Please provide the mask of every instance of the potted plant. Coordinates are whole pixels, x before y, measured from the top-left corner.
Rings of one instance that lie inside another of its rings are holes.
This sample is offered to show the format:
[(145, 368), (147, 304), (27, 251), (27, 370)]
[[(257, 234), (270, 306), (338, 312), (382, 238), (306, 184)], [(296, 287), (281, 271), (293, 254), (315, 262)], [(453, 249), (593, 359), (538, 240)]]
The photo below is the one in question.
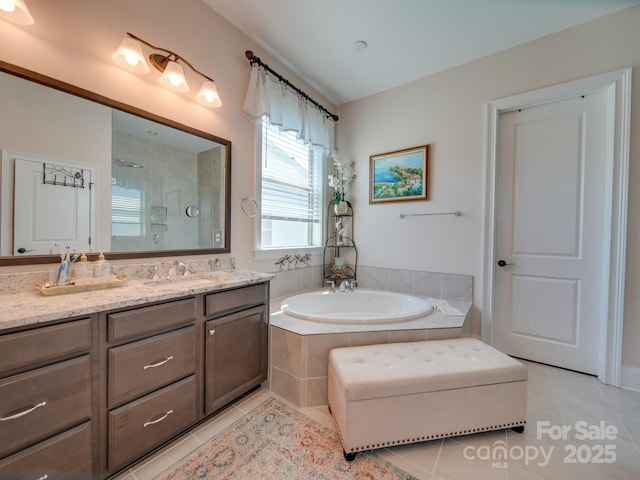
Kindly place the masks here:
[(332, 203), (334, 207), (334, 211), (336, 215), (344, 215), (348, 212), (349, 204), (345, 198), (345, 187), (354, 180), (356, 176), (353, 172), (354, 162), (342, 162), (335, 150), (332, 155), (334, 171), (328, 175), (329, 182), (329, 186), (335, 189), (335, 197)]

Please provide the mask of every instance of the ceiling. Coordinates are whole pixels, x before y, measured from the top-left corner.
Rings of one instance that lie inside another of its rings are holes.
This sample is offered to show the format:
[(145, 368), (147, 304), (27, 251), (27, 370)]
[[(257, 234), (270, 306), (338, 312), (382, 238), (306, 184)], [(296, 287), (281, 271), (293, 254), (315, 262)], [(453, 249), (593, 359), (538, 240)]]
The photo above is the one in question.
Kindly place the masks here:
[[(202, 0), (210, 7), (254, 41), (255, 45), (242, 46), (245, 50), (261, 47), (333, 103), (339, 105), (382, 91), (597, 18), (640, 3), (640, 0), (267, 0)], [(368, 48), (360, 53), (352, 47), (357, 41), (367, 41)]]

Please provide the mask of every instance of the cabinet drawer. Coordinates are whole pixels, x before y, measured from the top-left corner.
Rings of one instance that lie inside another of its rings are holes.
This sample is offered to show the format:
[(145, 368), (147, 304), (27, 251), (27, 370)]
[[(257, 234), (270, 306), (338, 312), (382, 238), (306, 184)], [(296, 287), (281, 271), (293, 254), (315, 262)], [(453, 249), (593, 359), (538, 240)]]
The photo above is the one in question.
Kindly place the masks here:
[(92, 478), (91, 428), (90, 423), (86, 423), (6, 459), (0, 463), (0, 478), (18, 480), (30, 480), (47, 478), (47, 480), (68, 479), (87, 479)]
[(90, 356), (81, 357), (31, 371), (0, 380), (0, 452), (0, 456), (16, 451), (90, 418)]
[(45, 327), (35, 328), (31, 330), (0, 336), (0, 372), (6, 372), (67, 356), (74, 353), (88, 351), (91, 345), (91, 319), (88, 318), (67, 323)]
[(267, 288), (266, 284), (258, 284), (246, 287), (236, 289), (207, 295), (205, 299), (205, 314), (208, 316), (225, 313), (247, 307), (261, 304), (267, 302)]
[(168, 387), (110, 412), (108, 416), (109, 433), (108, 448), (108, 458), (109, 470), (112, 471), (129, 463), (156, 446), (161, 444), (196, 422), (196, 383), (194, 375)]
[(113, 342), (161, 331), (176, 326), (189, 322), (196, 318), (196, 302), (194, 298), (190, 298), (173, 302), (140, 308), (108, 315), (108, 340)]
[(194, 373), (196, 369), (196, 330), (194, 325), (180, 330), (156, 336), (119, 347), (111, 348), (108, 353), (109, 365), (109, 406), (112, 407), (134, 399), (141, 395), (157, 389), (173, 381)]

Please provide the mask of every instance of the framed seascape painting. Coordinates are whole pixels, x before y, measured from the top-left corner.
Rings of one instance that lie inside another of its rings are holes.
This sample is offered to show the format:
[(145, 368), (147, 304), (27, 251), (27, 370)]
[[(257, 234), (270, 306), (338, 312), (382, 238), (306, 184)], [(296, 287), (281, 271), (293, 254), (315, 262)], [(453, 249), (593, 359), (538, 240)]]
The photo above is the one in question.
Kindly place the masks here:
[(429, 179), (428, 175), (429, 167), (429, 145), (424, 145), (407, 149), (370, 156), (370, 194), (369, 203), (378, 203), (398, 201), (429, 200)]

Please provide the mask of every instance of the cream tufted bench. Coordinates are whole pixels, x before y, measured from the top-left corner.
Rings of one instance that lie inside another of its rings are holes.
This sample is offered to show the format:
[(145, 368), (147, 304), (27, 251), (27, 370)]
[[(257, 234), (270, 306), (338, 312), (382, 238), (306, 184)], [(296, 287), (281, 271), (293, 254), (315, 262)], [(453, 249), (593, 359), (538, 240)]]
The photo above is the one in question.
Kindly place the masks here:
[(526, 422), (527, 370), (523, 364), (475, 338), (458, 338), (453, 339), (338, 348), (329, 353), (328, 386), (329, 407), (336, 422), (347, 460), (353, 460), (359, 451), (490, 430), (509, 428), (522, 432)]

